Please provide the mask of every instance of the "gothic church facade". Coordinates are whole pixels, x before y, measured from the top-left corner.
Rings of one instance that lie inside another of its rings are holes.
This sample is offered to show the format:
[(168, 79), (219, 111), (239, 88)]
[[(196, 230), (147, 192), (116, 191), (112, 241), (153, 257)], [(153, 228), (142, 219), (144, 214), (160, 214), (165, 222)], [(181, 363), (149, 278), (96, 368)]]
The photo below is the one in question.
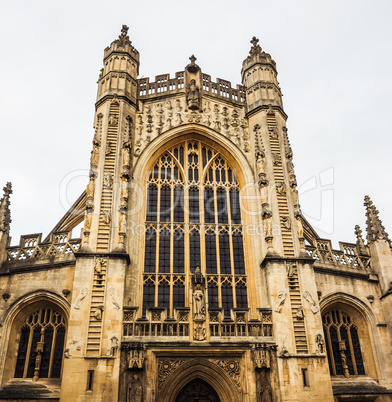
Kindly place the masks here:
[[(301, 213), (284, 109), (274, 60), (259, 47), (256, 37), (242, 66), (242, 85), (232, 88), (230, 82), (218, 78), (216, 83), (199, 68), (193, 55), (184, 71), (156, 76), (155, 82), (138, 77), (139, 54), (129, 39), (125, 25), (119, 37), (104, 52), (104, 67), (99, 75), (89, 180), (85, 191), (44, 240), (40, 234), (22, 235), (18, 246), (11, 246), (9, 237), (11, 184), (7, 182), (0, 204), (0, 400), (63, 401), (212, 401), (233, 402), (314, 400), (319, 401), (386, 401), (392, 399), (392, 258), (391, 243), (370, 197), (364, 197), (367, 220), (366, 243), (356, 226), (357, 243), (340, 243), (340, 250), (333, 250), (330, 241), (320, 238)], [(81, 238), (72, 238), (72, 229), (83, 222)]]

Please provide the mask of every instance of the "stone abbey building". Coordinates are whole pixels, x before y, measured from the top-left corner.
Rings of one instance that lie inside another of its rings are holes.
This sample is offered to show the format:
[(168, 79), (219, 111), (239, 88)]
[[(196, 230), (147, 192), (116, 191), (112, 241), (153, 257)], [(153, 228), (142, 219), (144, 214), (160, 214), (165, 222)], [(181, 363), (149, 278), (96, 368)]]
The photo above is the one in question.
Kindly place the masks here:
[[(89, 180), (85, 191), (45, 239), (39, 234), (22, 235), (18, 246), (9, 245), (11, 183), (6, 184), (0, 206), (0, 400), (163, 402), (205, 401), (240, 402), (269, 401), (386, 401), (392, 399), (392, 258), (391, 243), (370, 197), (364, 197), (367, 222), (365, 241), (356, 226), (357, 243), (340, 243), (340, 250), (332, 249), (330, 240), (321, 239), (301, 214), (289, 140), (275, 61), (259, 47), (256, 37), (242, 67), (242, 84), (234, 88), (222, 78), (213, 83), (190, 56), (190, 63), (172, 79), (168, 74), (156, 76), (154, 83), (147, 78), (138, 79), (139, 53), (130, 42), (125, 25), (119, 37), (104, 52), (104, 67), (99, 75)], [(72, 229), (83, 222), (81, 238), (71, 238)]]

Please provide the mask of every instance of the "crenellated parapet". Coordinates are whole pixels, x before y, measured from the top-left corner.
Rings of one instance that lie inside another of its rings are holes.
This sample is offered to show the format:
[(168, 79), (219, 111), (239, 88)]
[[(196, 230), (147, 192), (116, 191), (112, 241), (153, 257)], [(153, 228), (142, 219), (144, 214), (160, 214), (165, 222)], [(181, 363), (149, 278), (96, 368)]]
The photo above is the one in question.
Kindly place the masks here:
[[(147, 100), (151, 99), (161, 99), (167, 96), (172, 96), (178, 94), (185, 94), (185, 71), (175, 73), (175, 78), (170, 78), (170, 74), (163, 74), (155, 77), (155, 82), (151, 82), (148, 77), (138, 79), (139, 89), (139, 99)], [(232, 88), (230, 81), (218, 78), (217, 78), (216, 82), (213, 82), (210, 75), (202, 73), (202, 85), (201, 87), (202, 95), (211, 98), (227, 102), (239, 106), (245, 106), (246, 99), (244, 86), (237, 84), (236, 88)]]

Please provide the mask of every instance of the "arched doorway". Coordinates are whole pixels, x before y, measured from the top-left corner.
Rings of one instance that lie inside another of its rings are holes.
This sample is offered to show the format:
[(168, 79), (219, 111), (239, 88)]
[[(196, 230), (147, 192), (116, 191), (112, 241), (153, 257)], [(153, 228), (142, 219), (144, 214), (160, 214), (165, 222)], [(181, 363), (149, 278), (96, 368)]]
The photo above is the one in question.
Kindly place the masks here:
[(209, 384), (202, 380), (198, 378), (196, 378), (185, 385), (181, 390), (174, 402), (191, 402), (195, 401), (202, 402), (221, 402), (217, 394), (213, 388)]

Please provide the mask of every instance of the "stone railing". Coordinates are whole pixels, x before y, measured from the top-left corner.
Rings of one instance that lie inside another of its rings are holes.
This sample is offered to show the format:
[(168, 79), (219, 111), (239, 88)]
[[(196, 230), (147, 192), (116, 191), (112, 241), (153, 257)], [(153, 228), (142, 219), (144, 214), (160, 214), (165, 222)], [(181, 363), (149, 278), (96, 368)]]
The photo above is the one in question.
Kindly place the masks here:
[[(155, 77), (155, 82), (149, 82), (149, 78), (144, 78), (138, 79), (139, 91), (139, 99), (146, 99), (159, 96), (166, 94), (174, 94), (185, 91), (184, 71), (175, 73), (175, 78), (170, 78), (169, 74), (160, 75)], [(202, 74), (202, 92), (212, 97), (240, 105), (244, 105), (246, 100), (245, 86), (237, 85), (237, 88), (231, 88), (231, 82), (218, 78), (216, 83), (211, 81), (211, 77), (206, 74)]]
[(124, 307), (123, 336), (189, 336), (189, 308), (175, 309), (174, 318), (164, 317), (166, 309), (155, 308), (147, 310), (145, 317), (140, 318), (136, 318), (136, 314), (137, 308)]
[(272, 324), (271, 309), (259, 309), (259, 319), (248, 319), (248, 311), (240, 310), (235, 310), (233, 313), (234, 317), (232, 318), (223, 317), (221, 309), (209, 310), (209, 321), (210, 337), (259, 337), (272, 336)]
[[(185, 308), (175, 309), (174, 318), (165, 317), (167, 310), (159, 308), (147, 309), (145, 317), (137, 318), (137, 307), (124, 307), (123, 337), (144, 336), (148, 337), (167, 336), (189, 336), (191, 323), (190, 321), (190, 308)], [(207, 319), (207, 325), (210, 337), (268, 337), (272, 336), (272, 326), (271, 309), (259, 309), (259, 319), (248, 319), (249, 314), (247, 310), (234, 310), (232, 318), (225, 318), (221, 309), (210, 309)]]
[(41, 243), (42, 234), (22, 235), (21, 237), (19, 246), (13, 246), (6, 249), (8, 262), (15, 262), (27, 260), (31, 260), (35, 258), (41, 258), (45, 256), (51, 256), (64, 255), (72, 253), (72, 254), (79, 250), (81, 243), (81, 239), (71, 239), (71, 232), (66, 231), (64, 232), (57, 232), (52, 234), (49, 242)]
[(340, 269), (352, 269), (366, 271), (371, 270), (370, 261), (370, 256), (361, 254), (359, 252), (356, 244), (339, 242), (340, 250), (333, 250), (332, 245), (330, 240), (318, 239), (314, 241), (314, 246), (306, 246), (306, 254), (317, 261), (317, 264), (332, 266), (337, 267)]

